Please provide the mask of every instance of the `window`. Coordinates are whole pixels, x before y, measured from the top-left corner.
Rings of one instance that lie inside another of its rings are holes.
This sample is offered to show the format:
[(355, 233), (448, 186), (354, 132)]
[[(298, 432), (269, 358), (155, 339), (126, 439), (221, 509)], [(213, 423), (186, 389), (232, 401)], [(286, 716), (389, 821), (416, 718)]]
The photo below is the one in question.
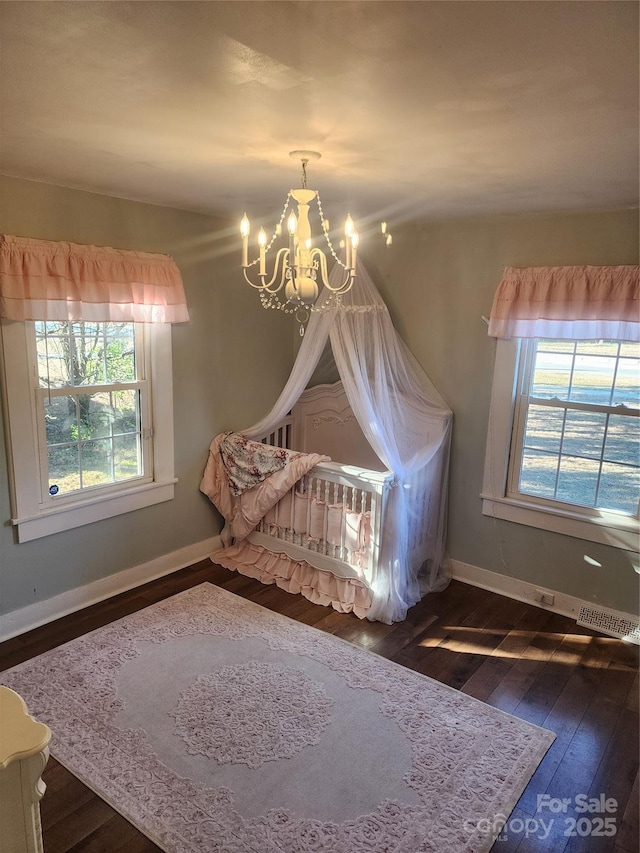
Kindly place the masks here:
[(580, 506), (614, 511), (629, 515), (637, 515), (640, 492), (640, 446), (638, 439), (640, 345), (631, 343), (581, 341), (534, 340), (523, 343), (513, 442), (514, 452), (509, 493), (559, 501)]
[(38, 381), (37, 408), (43, 500), (48, 496), (54, 501), (136, 479), (148, 480), (151, 468), (149, 448), (151, 433), (148, 405), (148, 382), (146, 378), (143, 330), (132, 323), (35, 322), (35, 337)]
[(169, 324), (139, 324), (128, 322), (2, 321), (2, 339), (5, 361), (5, 408), (11, 467), (12, 523), (17, 526), (19, 541), (25, 541), (173, 498), (173, 460), (171, 334)]
[(498, 341), (483, 491), (483, 513), (629, 549), (636, 549), (640, 490), (640, 344), (613, 341), (532, 339)]

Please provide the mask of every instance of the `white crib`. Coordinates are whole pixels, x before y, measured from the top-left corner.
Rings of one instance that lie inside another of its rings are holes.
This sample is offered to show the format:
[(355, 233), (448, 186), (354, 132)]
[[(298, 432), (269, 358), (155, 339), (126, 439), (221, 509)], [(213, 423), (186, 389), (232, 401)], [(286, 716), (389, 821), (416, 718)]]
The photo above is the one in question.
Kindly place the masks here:
[[(292, 560), (305, 562), (338, 578), (356, 579), (367, 587), (375, 576), (385, 534), (385, 515), (390, 492), (394, 485), (394, 475), (384, 467), (368, 443), (349, 405), (341, 381), (331, 385), (320, 385), (304, 391), (290, 415), (262, 442), (273, 446), (328, 455), (335, 461), (318, 464), (269, 512), (249, 538), (250, 542), (273, 553), (286, 555)], [(410, 552), (426, 551), (425, 544), (432, 526), (430, 492), (433, 474), (421, 474), (423, 482), (412, 482), (412, 501), (418, 502), (417, 513), (423, 522), (414, 529)], [(443, 422), (433, 419), (434, 436), (442, 434)]]

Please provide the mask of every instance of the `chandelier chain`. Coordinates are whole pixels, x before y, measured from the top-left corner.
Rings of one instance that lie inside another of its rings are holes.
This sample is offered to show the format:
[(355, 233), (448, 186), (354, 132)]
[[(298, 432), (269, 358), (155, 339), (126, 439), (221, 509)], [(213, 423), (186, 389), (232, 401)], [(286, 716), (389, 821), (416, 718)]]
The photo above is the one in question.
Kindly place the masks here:
[[(266, 294), (260, 290), (259, 295), (263, 309), (280, 310), (287, 314), (295, 314), (299, 307), (294, 303), (282, 301), (278, 294)], [(331, 293), (327, 297), (321, 306), (318, 307), (314, 304), (306, 306), (307, 310), (316, 313), (323, 313), (328, 310), (340, 308), (342, 304), (341, 294)]]
[(346, 269), (346, 265), (340, 260), (335, 251), (325, 225), (326, 219), (323, 211), (319, 192), (317, 192), (316, 199), (324, 236), (333, 258), (337, 261), (339, 265)]

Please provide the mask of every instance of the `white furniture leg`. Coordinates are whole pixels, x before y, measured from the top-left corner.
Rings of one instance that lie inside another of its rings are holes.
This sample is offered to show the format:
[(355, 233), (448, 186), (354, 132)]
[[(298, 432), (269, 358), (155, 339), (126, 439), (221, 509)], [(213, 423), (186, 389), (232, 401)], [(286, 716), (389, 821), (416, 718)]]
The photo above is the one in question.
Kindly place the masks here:
[(51, 735), (50, 729), (45, 724), (35, 721), (29, 714), (24, 700), (12, 690), (0, 685), (0, 853), (42, 853), (43, 849), (39, 802), (47, 788), (40, 778), (49, 757), (48, 745)]

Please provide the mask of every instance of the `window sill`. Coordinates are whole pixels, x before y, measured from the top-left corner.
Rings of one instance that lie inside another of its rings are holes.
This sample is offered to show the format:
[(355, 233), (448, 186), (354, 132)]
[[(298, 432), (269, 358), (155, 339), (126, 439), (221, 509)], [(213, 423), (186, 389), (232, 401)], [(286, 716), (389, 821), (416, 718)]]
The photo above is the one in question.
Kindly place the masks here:
[(549, 506), (543, 506), (508, 497), (496, 497), (482, 493), (482, 513), (488, 516), (553, 532), (607, 545), (625, 550), (636, 551), (640, 529), (639, 520), (610, 513), (588, 519), (571, 511)]
[(12, 518), (11, 523), (18, 529), (18, 541), (22, 543), (136, 510), (173, 499), (174, 495), (174, 486), (178, 479), (173, 478), (162, 482), (154, 482), (80, 502), (75, 502), (46, 509), (36, 515), (24, 517)]

